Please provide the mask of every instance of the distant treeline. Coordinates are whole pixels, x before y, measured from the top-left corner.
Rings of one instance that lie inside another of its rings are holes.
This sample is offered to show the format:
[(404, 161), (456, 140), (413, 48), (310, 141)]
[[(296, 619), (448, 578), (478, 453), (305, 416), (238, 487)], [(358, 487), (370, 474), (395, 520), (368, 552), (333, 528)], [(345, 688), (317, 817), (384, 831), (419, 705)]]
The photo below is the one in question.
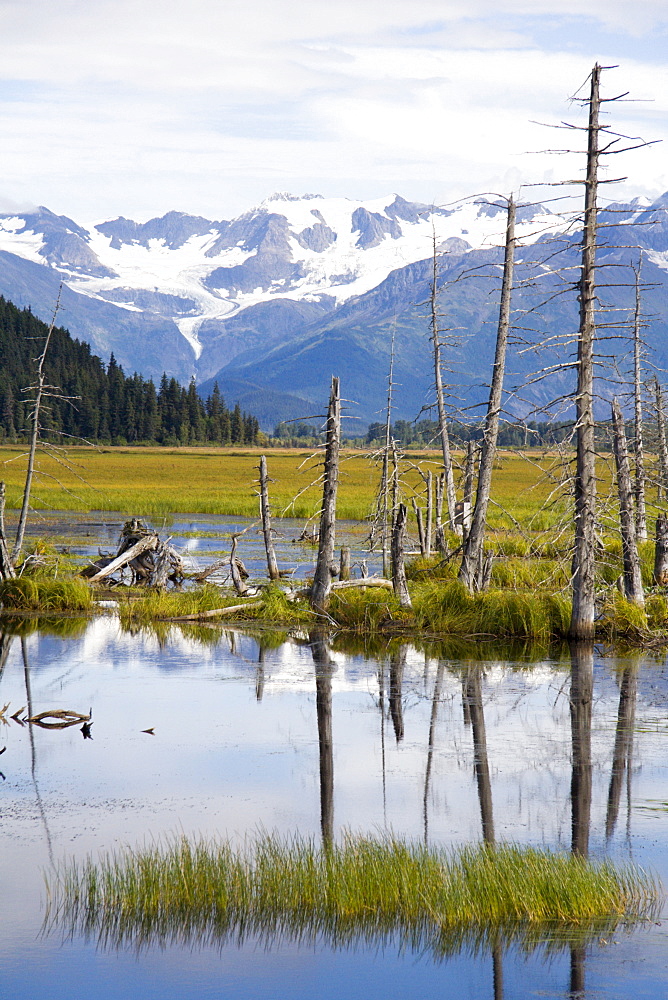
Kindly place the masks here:
[[(46, 381), (53, 388), (43, 403), (39, 421), (45, 431), (98, 443), (124, 444), (151, 443), (169, 446), (197, 444), (256, 444), (260, 428), (256, 418), (241, 411), (238, 405), (231, 410), (227, 408), (217, 386), (204, 403), (198, 394), (194, 379), (186, 389), (174, 379), (163, 376), (157, 391), (153, 382), (137, 374), (127, 377), (112, 355), (108, 365), (91, 353), (89, 345), (72, 339), (66, 330), (56, 328), (53, 332), (45, 364)], [(0, 296), (0, 441), (25, 440), (30, 422), (31, 394), (27, 389), (35, 380), (35, 360), (42, 352), (48, 327), (28, 310), (20, 310)]]
[[(525, 424), (502, 422), (499, 431), (498, 444), (502, 447), (521, 447), (555, 444), (569, 437), (573, 430), (573, 422), (538, 422), (532, 421)], [(416, 422), (397, 420), (391, 427), (391, 437), (403, 448), (439, 447), (440, 441), (437, 422), (426, 420)], [(276, 444), (304, 445), (316, 443), (322, 436), (317, 427), (301, 422), (284, 422), (276, 426), (274, 440)], [(468, 424), (452, 421), (448, 425), (450, 440), (455, 447), (460, 447), (470, 440), (482, 440), (483, 430), (479, 424)], [(365, 447), (379, 446), (384, 442), (386, 430), (384, 422), (371, 423), (365, 438), (352, 438), (350, 444)]]

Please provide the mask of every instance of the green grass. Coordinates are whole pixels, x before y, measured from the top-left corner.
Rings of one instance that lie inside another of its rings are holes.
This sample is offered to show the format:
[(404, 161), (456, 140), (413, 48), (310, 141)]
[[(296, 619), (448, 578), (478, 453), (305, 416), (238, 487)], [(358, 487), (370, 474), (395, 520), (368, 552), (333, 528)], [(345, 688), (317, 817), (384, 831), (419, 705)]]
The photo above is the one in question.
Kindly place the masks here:
[(5, 611), (37, 611), (46, 615), (53, 612), (86, 611), (92, 610), (94, 603), (92, 591), (86, 582), (76, 577), (59, 579), (39, 574), (31, 574), (0, 582), (0, 603)]
[(448, 851), (393, 837), (373, 838), (346, 834), (341, 843), (322, 848), (313, 840), (297, 836), (286, 839), (260, 833), (238, 850), (229, 843), (179, 838), (164, 846), (124, 850), (98, 858), (66, 864), (49, 882), (50, 910), (47, 921), (71, 932), (82, 931), (111, 946), (160, 944), (176, 941), (243, 939), (248, 934), (271, 940), (275, 935), (301, 941), (324, 940), (336, 945), (361, 940), (379, 943), (393, 936), (415, 951), (444, 955), (468, 939), (516, 937), (526, 941), (569, 929), (597, 933), (619, 922), (637, 920), (654, 912), (661, 894), (658, 882), (637, 867), (595, 863), (570, 855), (514, 846), (466, 846)]

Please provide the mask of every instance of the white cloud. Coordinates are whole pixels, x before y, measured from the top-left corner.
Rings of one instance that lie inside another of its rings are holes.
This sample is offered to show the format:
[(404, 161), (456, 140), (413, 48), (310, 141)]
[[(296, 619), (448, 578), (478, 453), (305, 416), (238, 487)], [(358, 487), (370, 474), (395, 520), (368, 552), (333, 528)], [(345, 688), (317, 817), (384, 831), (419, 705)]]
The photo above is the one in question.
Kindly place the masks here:
[[(425, 201), (465, 193), (482, 184), (502, 188), (508, 176), (543, 179), (555, 161), (525, 156), (525, 151), (557, 143), (530, 124), (531, 119), (554, 121), (576, 114), (566, 100), (585, 78), (594, 60), (623, 63), (607, 84), (655, 102), (614, 108), (625, 129), (663, 139), (668, 98), (668, 73), (663, 64), (627, 48), (629, 35), (647, 39), (648, 48), (666, 30), (668, 12), (663, 1), (560, 0), (556, 15), (554, 0), (411, 0), (292, 0), (191, 0), (187, 7), (172, 0), (96, 0), (95, 4), (78, 0), (0, 0), (3, 58), (0, 64), (0, 192), (14, 201), (35, 200), (72, 215), (150, 214), (173, 207), (228, 217), (276, 188), (314, 187), (326, 194), (376, 195), (391, 189)], [(659, 153), (632, 156), (636, 187), (658, 190), (666, 185)]]

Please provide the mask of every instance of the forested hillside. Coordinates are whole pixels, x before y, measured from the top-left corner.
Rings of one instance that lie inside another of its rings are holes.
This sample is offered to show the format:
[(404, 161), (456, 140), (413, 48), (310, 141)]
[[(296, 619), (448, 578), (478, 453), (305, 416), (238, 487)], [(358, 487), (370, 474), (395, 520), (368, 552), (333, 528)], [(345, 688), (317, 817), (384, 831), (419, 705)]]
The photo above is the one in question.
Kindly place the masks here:
[[(259, 430), (257, 420), (236, 407), (229, 411), (216, 386), (205, 403), (199, 397), (193, 380), (186, 389), (173, 378), (163, 377), (157, 390), (153, 382), (137, 374), (127, 377), (112, 355), (108, 365), (91, 353), (89, 345), (72, 339), (66, 330), (57, 327), (53, 332), (45, 365), (46, 380), (56, 394), (49, 396), (41, 410), (41, 423), (44, 431), (100, 443), (156, 443), (164, 445), (211, 444), (254, 444)], [(28, 310), (21, 310), (0, 296), (0, 441), (14, 441), (26, 438), (31, 406), (31, 392), (25, 390), (35, 381), (35, 360), (41, 354), (48, 328)]]

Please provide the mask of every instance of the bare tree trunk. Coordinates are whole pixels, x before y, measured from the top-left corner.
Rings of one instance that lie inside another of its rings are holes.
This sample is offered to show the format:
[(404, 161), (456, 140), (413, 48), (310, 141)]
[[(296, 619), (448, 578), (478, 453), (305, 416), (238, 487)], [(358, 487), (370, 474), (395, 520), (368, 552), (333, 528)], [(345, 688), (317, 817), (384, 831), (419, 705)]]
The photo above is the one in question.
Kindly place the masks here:
[(655, 386), (656, 411), (658, 446), (659, 458), (659, 475), (657, 495), (659, 503), (664, 495), (668, 496), (668, 447), (666, 441), (666, 432), (663, 403), (661, 386), (656, 376), (654, 380)]
[(477, 568), (483, 564), (482, 559), (494, 460), (496, 452), (505, 370), (506, 351), (510, 324), (510, 312), (514, 265), (515, 233), (515, 202), (511, 196), (508, 200), (504, 268), (497, 335), (496, 348), (479, 470), (475, 505), (470, 529), (465, 542), (459, 577), (471, 593), (482, 588), (483, 580), (477, 573)]
[(310, 593), (310, 603), (315, 610), (326, 610), (331, 588), (335, 543), (336, 515), (336, 505), (338, 482), (341, 421), (339, 380), (336, 376), (332, 380), (326, 427), (326, 438), (323, 497), (319, 531), (319, 543), (316, 567)]
[(633, 498), (629, 463), (623, 417), (618, 401), (614, 399), (612, 405), (612, 416), (614, 436), (613, 443), (616, 467), (620, 508), (620, 518), (623, 560), (624, 596), (644, 608), (644, 596), (640, 561), (638, 553), (635, 523), (633, 513)]
[(666, 586), (668, 583), (668, 517), (664, 514), (659, 514), (656, 521), (656, 536), (655, 551), (654, 572), (653, 576), (655, 585)]
[(280, 574), (275, 553), (271, 523), (271, 515), (268, 494), (268, 479), (266, 458), (263, 454), (260, 459), (260, 502), (263, 531), (269, 578), (272, 582), (280, 580)]
[(342, 546), (340, 553), (339, 581), (346, 581), (350, 580), (351, 566), (351, 552), (349, 546)]
[(397, 512), (393, 529), (392, 542), (392, 576), (394, 592), (398, 598), (401, 606), (411, 608), (412, 604), (407, 584), (404, 562), (404, 543), (407, 514), (406, 505), (400, 504)]
[(426, 521), (425, 538), (425, 554), (428, 559), (431, 555), (433, 527), (433, 476), (430, 470), (427, 475), (426, 485), (427, 493)]
[(571, 639), (589, 639), (595, 635), (595, 570), (596, 468), (593, 402), (593, 359), (595, 332), (596, 284), (595, 277), (597, 226), (597, 189), (598, 183), (600, 84), (601, 67), (597, 64), (592, 68), (589, 110), (587, 170), (585, 184), (585, 208), (580, 288), (580, 319), (578, 341), (578, 378), (576, 396), (576, 471), (574, 487), (575, 517), (575, 533), (572, 590), (572, 610), (569, 634)]
[(0, 484), (0, 580), (15, 578), (15, 572), (14, 567), (10, 558), (6, 542), (4, 518), (5, 502), (5, 484), (3, 480)]
[(467, 441), (467, 452), (464, 478), (463, 499), (464, 503), (472, 504), (473, 498), (473, 489), (475, 470), (475, 456), (476, 446), (473, 440)]
[(44, 366), (60, 303), (62, 288), (61, 282), (51, 323), (49, 327), (41, 355), (38, 360), (37, 375), (37, 380), (35, 384), (35, 396), (31, 418), (31, 438), (22, 505), (18, 523), (16, 536), (12, 554), (12, 562), (15, 566), (21, 554), (30, 503), (30, 497), (40, 426), (40, 411), (42, 398), (45, 387), (45, 379)]
[(435, 487), (435, 550), (442, 553), (446, 552), (446, 546), (444, 530), (442, 520), (443, 498), (445, 481), (442, 473), (436, 478)]
[(229, 562), (230, 564), (230, 572), (232, 580), (236, 593), (240, 596), (244, 596), (248, 589), (241, 575), (239, 567), (239, 562), (236, 556), (236, 550), (238, 542), (238, 534), (232, 534), (232, 543)]
[(447, 422), (442, 375), (441, 348), (438, 319), (437, 300), (437, 285), (438, 273), (436, 247), (436, 237), (434, 232), (433, 237), (433, 267), (430, 294), (431, 316), (431, 336), (433, 348), (435, 386), (437, 401), (438, 422), (445, 478), (445, 494), (447, 506), (448, 522), (449, 529), (454, 532), (458, 531), (455, 521), (455, 515), (456, 495)]
[(424, 532), (422, 510), (418, 505), (414, 498), (412, 498), (413, 509), (416, 517), (416, 522), (418, 534), (418, 538), (421, 555), (425, 556), (426, 552), (426, 548)]
[(641, 318), (640, 284), (641, 266), (642, 258), (640, 258), (635, 273), (634, 353), (634, 429), (635, 477), (635, 519), (637, 540), (641, 542), (647, 540), (646, 504), (645, 499), (645, 476), (643, 434), (643, 421), (641, 387), (641, 344), (640, 340)]

